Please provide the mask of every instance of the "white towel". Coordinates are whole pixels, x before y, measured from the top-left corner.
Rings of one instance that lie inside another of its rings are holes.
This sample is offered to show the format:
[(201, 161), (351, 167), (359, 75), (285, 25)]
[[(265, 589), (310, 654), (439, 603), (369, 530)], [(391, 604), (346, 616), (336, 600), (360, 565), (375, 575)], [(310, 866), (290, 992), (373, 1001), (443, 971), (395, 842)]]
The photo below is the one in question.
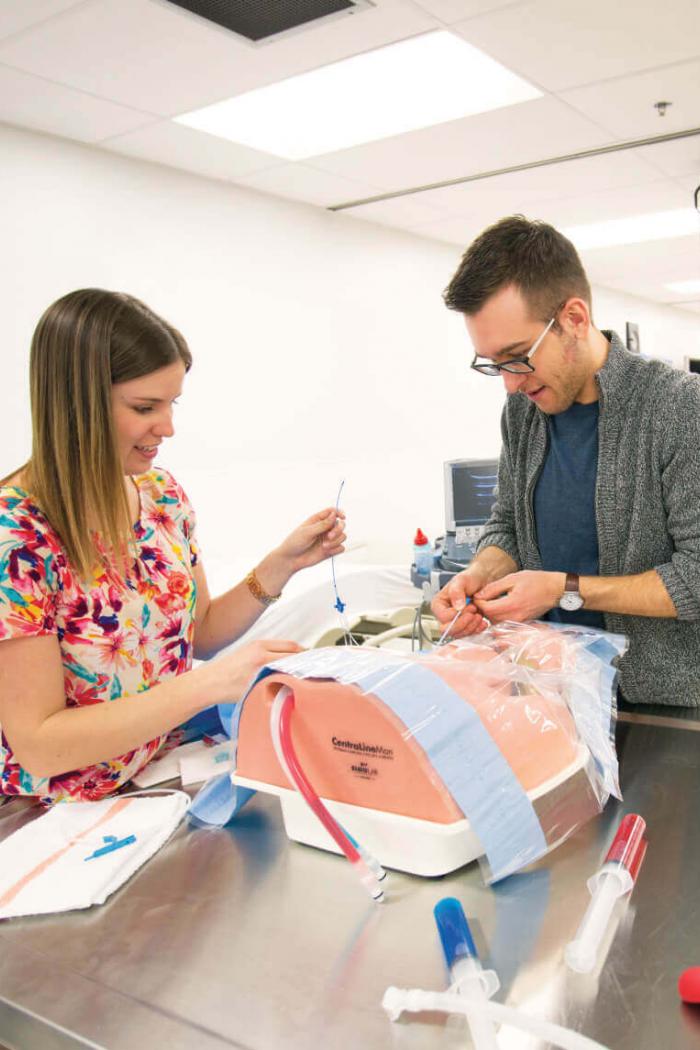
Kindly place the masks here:
[(183, 818), (190, 804), (189, 798), (183, 791), (157, 795), (126, 795), (97, 802), (58, 803), (47, 813), (27, 824), (0, 843), (0, 918), (43, 914), (85, 908), (102, 903), (135, 872), (168, 840)]

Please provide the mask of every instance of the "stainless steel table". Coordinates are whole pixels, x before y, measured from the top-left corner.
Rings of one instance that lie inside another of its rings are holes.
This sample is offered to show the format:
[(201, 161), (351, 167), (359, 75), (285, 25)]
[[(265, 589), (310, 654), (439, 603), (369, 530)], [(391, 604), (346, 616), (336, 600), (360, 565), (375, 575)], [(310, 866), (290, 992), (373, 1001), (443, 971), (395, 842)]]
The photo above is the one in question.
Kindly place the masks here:
[[(286, 841), (276, 800), (257, 795), (230, 828), (218, 832), (181, 828), (172, 841), (104, 906), (82, 913), (6, 922), (0, 925), (0, 1044), (20, 1050), (55, 1050), (86, 1046), (122, 1050), (217, 1050), (231, 1046), (251, 1050), (342, 1050), (388, 1047), (410, 1050), (443, 1050), (470, 1045), (463, 1019), (424, 1014), (392, 1025), (379, 1007), (386, 985), (443, 989), (445, 976), (431, 909), (442, 896), (456, 895), (473, 921), (480, 949), (502, 978), (500, 1000), (582, 1031), (614, 1050), (689, 1050), (700, 1046), (700, 1009), (679, 1004), (675, 980), (686, 966), (700, 963), (700, 733), (700, 721), (662, 712), (628, 713), (619, 729), (625, 807), (614, 805), (539, 866), (492, 889), (484, 887), (476, 865), (434, 881), (390, 872), (387, 903), (377, 906), (365, 897), (344, 859)], [(597, 867), (622, 812), (639, 811), (648, 821), (649, 850), (631, 901), (617, 914), (618, 925), (605, 964), (592, 976), (572, 975), (562, 963), (562, 950), (575, 930), (587, 902), (586, 879)], [(514, 1030), (501, 1029), (502, 1050), (541, 1050), (542, 1044)], [(4, 837), (32, 815), (26, 810), (5, 817), (0, 809), (0, 836)]]

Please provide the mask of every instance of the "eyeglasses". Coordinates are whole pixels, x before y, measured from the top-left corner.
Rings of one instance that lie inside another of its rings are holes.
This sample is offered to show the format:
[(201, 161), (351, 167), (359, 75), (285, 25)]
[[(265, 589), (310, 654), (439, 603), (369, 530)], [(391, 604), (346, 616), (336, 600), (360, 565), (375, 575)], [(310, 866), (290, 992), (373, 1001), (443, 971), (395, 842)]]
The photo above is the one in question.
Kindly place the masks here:
[(478, 362), (476, 353), (470, 367), (484, 375), (496, 376), (503, 372), (515, 374), (525, 374), (535, 370), (531, 364), (530, 360), (555, 322), (556, 314), (549, 322), (541, 334), (526, 353), (520, 357), (511, 359), (501, 364), (493, 362)]

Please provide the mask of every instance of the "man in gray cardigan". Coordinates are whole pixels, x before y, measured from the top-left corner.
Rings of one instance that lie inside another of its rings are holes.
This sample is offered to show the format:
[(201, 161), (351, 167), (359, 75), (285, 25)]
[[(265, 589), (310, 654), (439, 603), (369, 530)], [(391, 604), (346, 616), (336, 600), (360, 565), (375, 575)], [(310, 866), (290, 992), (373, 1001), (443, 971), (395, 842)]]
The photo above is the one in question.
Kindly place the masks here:
[(502, 377), (508, 394), (501, 421), (503, 444), (500, 460), (497, 498), (473, 562), (437, 595), (432, 605), (439, 620), (448, 624), (460, 607), (464, 610), (451, 633), (464, 636), (484, 629), (487, 621), (547, 619), (598, 626), (627, 635), (630, 647), (620, 663), (620, 689), (627, 702), (700, 706), (700, 382), (698, 378), (628, 352), (615, 333), (599, 331), (592, 322), (590, 286), (574, 246), (553, 227), (514, 215), (489, 228), (469, 247), (444, 296), (447, 306), (462, 313), (476, 354), (471, 366), (483, 374)]

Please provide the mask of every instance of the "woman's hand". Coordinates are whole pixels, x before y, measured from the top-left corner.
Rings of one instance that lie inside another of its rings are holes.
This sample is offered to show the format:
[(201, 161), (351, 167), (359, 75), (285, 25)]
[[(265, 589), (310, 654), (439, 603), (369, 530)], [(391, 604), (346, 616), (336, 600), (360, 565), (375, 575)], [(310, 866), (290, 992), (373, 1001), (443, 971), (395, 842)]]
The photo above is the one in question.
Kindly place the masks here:
[(345, 533), (345, 516), (343, 512), (334, 508), (327, 508), (310, 517), (299, 526), (275, 549), (260, 562), (255, 571), (262, 587), (269, 595), (278, 595), (292, 576), (301, 569), (315, 565), (330, 557), (340, 554), (344, 551)]
[(254, 640), (220, 659), (206, 665), (207, 670), (216, 676), (216, 690), (217, 702), (231, 702), (240, 700), (244, 695), (248, 687), (262, 667), (285, 656), (303, 651), (302, 647), (291, 640)]
[(310, 517), (294, 530), (280, 545), (275, 553), (287, 562), (290, 568), (290, 575), (301, 569), (315, 565), (328, 558), (343, 553), (346, 537), (345, 530), (345, 516), (343, 512), (334, 508), (326, 508)]

